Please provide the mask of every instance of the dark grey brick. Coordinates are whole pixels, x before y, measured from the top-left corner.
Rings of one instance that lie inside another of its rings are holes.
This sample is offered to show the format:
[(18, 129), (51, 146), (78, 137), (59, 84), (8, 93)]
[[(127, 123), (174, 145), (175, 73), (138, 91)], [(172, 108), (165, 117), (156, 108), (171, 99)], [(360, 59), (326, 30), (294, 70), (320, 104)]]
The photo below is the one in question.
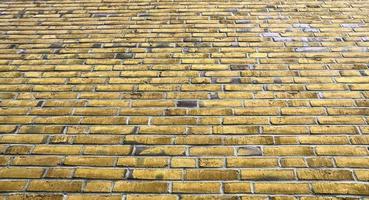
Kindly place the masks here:
[(198, 103), (196, 100), (179, 100), (181, 101), (177, 101), (177, 107), (197, 107)]

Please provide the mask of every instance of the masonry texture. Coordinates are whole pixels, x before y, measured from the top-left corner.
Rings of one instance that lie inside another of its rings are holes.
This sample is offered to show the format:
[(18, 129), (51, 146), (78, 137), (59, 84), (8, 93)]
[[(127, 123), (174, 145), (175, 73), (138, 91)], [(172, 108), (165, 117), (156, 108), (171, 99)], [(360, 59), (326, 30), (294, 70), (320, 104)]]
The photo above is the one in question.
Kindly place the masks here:
[(0, 4), (0, 200), (202, 200), (360, 200), (369, 197), (369, 75), (369, 2), (356, 0), (304, 0), (300, 1), (274, 0), (86, 0), (3, 0)]

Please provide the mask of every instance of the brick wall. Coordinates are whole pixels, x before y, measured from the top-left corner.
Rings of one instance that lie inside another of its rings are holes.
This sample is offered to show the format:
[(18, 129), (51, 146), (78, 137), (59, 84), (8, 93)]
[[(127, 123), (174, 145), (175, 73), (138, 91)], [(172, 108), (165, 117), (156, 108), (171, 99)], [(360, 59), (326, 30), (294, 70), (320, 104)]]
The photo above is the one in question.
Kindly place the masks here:
[(186, 0), (86, 0), (15, 1), (5, 0), (0, 3), (0, 200), (42, 199), (59, 200), (293, 200), (362, 200), (369, 195), (369, 128), (368, 124), (369, 104), (369, 48), (369, 2), (360, 0), (316, 1)]

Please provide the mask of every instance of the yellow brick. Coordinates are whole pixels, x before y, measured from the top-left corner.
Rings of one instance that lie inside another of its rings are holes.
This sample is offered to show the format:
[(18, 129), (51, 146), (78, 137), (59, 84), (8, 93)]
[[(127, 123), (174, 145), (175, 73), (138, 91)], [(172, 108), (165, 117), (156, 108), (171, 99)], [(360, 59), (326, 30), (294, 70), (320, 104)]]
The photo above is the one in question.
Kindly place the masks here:
[(117, 181), (115, 183), (113, 191), (116, 192), (137, 192), (142, 193), (140, 192), (149, 193), (166, 193), (168, 190), (168, 185), (167, 183), (159, 182), (146, 182), (140, 181), (142, 182), (128, 181)]
[(241, 170), (241, 177), (242, 179), (251, 180), (291, 180), (295, 179), (295, 176), (293, 170), (253, 170), (249, 169), (251, 170)]
[(84, 191), (87, 192), (110, 192), (112, 187), (112, 182), (108, 181), (104, 181), (96, 180), (98, 181), (93, 180), (92, 181), (88, 181), (85, 186)]
[(187, 180), (236, 180), (238, 177), (238, 171), (234, 170), (211, 170), (191, 169), (187, 169), (184, 178)]
[(232, 182), (230, 183), (225, 183), (224, 186), (224, 192), (227, 193), (251, 193), (251, 187), (250, 183), (244, 182)]
[(27, 182), (25, 181), (5, 180), (1, 180), (0, 183), (0, 191), (4, 192), (9, 191), (23, 191), (25, 187)]
[(77, 168), (74, 175), (77, 178), (97, 179), (120, 179), (124, 176), (126, 171), (125, 169), (113, 168)]
[(224, 167), (225, 165), (225, 160), (221, 158), (200, 158), (199, 161), (199, 166), (202, 167), (211, 168)]
[(175, 195), (158, 195), (144, 194), (140, 195), (132, 194), (133, 195), (128, 194), (127, 196), (127, 200), (177, 200), (177, 196)]
[(117, 162), (118, 167), (119, 166), (128, 167), (164, 167), (168, 166), (168, 160), (167, 158), (157, 157), (120, 157)]
[(347, 170), (323, 170), (325, 169), (319, 170), (309, 169), (305, 169), (303, 170), (297, 170), (297, 176), (299, 179), (306, 180), (352, 180), (353, 178), (352, 172)]
[(314, 155), (312, 147), (304, 146), (282, 146), (280, 147), (265, 147), (264, 150), (264, 154), (268, 156), (305, 156)]
[(235, 167), (250, 168), (269, 167), (274, 167), (278, 166), (278, 160), (273, 158), (227, 158), (227, 167)]
[(209, 183), (189, 182), (174, 182), (173, 185), (173, 192), (178, 193), (220, 193), (220, 187), (221, 187), (220, 183)]
[(229, 156), (234, 155), (234, 148), (230, 147), (192, 147), (190, 150), (190, 155), (199, 156)]
[(304, 183), (255, 183), (255, 193), (264, 193), (283, 194), (307, 194), (311, 193), (310, 189), (308, 184)]
[(364, 183), (348, 183), (328, 182), (317, 182), (312, 184), (313, 187), (313, 191), (318, 194), (334, 194), (353, 195), (368, 195), (369, 193), (369, 185)]
[(101, 145), (99, 146), (85, 146), (84, 150), (84, 154), (95, 155), (127, 155), (131, 153), (132, 149), (130, 146), (123, 146), (119, 145), (115, 146), (105, 146)]
[(196, 167), (196, 160), (192, 158), (172, 158), (171, 161), (171, 167), (175, 167), (176, 169), (176, 167), (185, 168), (191, 168)]
[(44, 170), (43, 168), (27, 168), (21, 167), (23, 168), (17, 167), (11, 167), (9, 168), (4, 168), (0, 169), (0, 178), (41, 178), (42, 174), (43, 174)]
[(147, 179), (166, 180), (180, 180), (182, 177), (182, 170), (172, 169), (134, 169), (131, 175), (133, 179)]
[(28, 191), (39, 191), (58, 192), (62, 192), (60, 191), (67, 192), (77, 192), (81, 191), (82, 183), (81, 181), (73, 181), (45, 180), (32, 180), (29, 184), (27, 190)]

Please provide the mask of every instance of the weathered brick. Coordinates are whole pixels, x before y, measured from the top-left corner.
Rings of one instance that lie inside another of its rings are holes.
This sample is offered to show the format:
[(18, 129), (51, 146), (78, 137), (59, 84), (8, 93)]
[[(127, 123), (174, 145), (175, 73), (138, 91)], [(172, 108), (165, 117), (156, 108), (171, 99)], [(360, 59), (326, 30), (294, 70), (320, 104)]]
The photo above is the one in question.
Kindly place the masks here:
[(163, 180), (178, 180), (182, 179), (182, 170), (172, 169), (134, 169), (132, 173), (130, 174), (130, 178), (135, 179), (144, 179)]
[(255, 193), (264, 193), (283, 194), (307, 194), (311, 193), (310, 189), (308, 184), (304, 183), (255, 183)]
[(232, 182), (230, 183), (225, 183), (224, 186), (224, 192), (227, 193), (238, 193), (236, 194), (245, 193), (251, 193), (251, 184), (246, 182)]
[(273, 156), (307, 156), (314, 155), (313, 150), (313, 148), (308, 146), (283, 146), (279, 147), (265, 147), (264, 150), (264, 155)]
[(196, 167), (196, 160), (192, 158), (183, 158), (180, 157), (176, 158), (172, 158), (171, 161), (171, 167), (177, 168), (175, 167), (186, 168), (191, 168)]
[(241, 170), (241, 179), (250, 180), (264, 180), (268, 181), (273, 180), (293, 180), (295, 177), (293, 170)]
[(184, 178), (187, 180), (236, 180), (238, 177), (238, 172), (235, 170), (201, 170), (195, 169), (197, 170), (187, 169)]
[(168, 190), (168, 184), (163, 182), (142, 182), (130, 181), (117, 181), (115, 183), (113, 191), (118, 192), (132, 193), (136, 192), (143, 193), (141, 192), (148, 193), (166, 193)]
[(85, 146), (83, 150), (84, 155), (85, 154), (94, 155), (128, 155), (131, 153), (132, 149), (132, 147), (130, 146), (112, 145), (114, 146), (105, 146), (99, 145), (101, 146)]
[(27, 188), (27, 191), (38, 191), (57, 192), (80, 192), (82, 187), (82, 181), (71, 181), (53, 180), (32, 180), (29, 184)]
[(154, 195), (148, 194), (128, 194), (127, 196), (127, 200), (177, 200), (177, 196), (175, 195), (158, 195), (152, 194)]
[(278, 166), (278, 160), (273, 158), (262, 158), (258, 157), (260, 158), (227, 158), (227, 167), (232, 167), (249, 168), (268, 167), (274, 167)]
[(155, 157), (156, 158), (150, 157), (120, 157), (117, 162), (117, 166), (130, 167), (149, 167), (147, 168), (153, 167), (151, 168), (160, 167), (164, 167), (168, 166), (168, 162), (169, 163), (167, 158)]
[(0, 169), (0, 178), (37, 178), (41, 178), (42, 174), (43, 174), (44, 170), (43, 168), (33, 168), (15, 167), (12, 167), (8, 168), (4, 168)]
[(111, 181), (105, 181), (95, 180), (91, 180), (93, 181), (88, 181), (85, 186), (84, 191), (87, 192), (110, 192), (113, 184)]
[(122, 195), (113, 195), (107, 194), (109, 195), (101, 194), (72, 194), (68, 195), (68, 200), (120, 200), (122, 197)]
[(190, 150), (190, 155), (199, 156), (230, 156), (234, 155), (234, 148), (230, 147), (192, 147)]
[(202, 183), (196, 182), (196, 185), (195, 182), (174, 182), (173, 185), (173, 192), (176, 193), (201, 193), (199, 194), (206, 193), (220, 193), (220, 187), (221, 187), (220, 183), (210, 182), (206, 183)]
[(297, 170), (297, 176), (299, 179), (306, 180), (352, 180), (353, 178), (352, 172), (347, 170), (319, 170), (309, 169), (305, 169), (303, 170)]
[(25, 181), (6, 180), (2, 180), (1, 182), (0, 180), (0, 191), (4, 192), (17, 191), (24, 191), (25, 187), (27, 182)]
[(318, 194), (334, 194), (353, 195), (368, 195), (369, 193), (369, 185), (364, 183), (349, 183), (329, 182), (319, 182), (311, 184), (313, 187), (313, 191)]
[(97, 179), (99, 178), (102, 179), (119, 179), (123, 177), (125, 173), (125, 169), (107, 168), (77, 168), (74, 175), (77, 178)]

